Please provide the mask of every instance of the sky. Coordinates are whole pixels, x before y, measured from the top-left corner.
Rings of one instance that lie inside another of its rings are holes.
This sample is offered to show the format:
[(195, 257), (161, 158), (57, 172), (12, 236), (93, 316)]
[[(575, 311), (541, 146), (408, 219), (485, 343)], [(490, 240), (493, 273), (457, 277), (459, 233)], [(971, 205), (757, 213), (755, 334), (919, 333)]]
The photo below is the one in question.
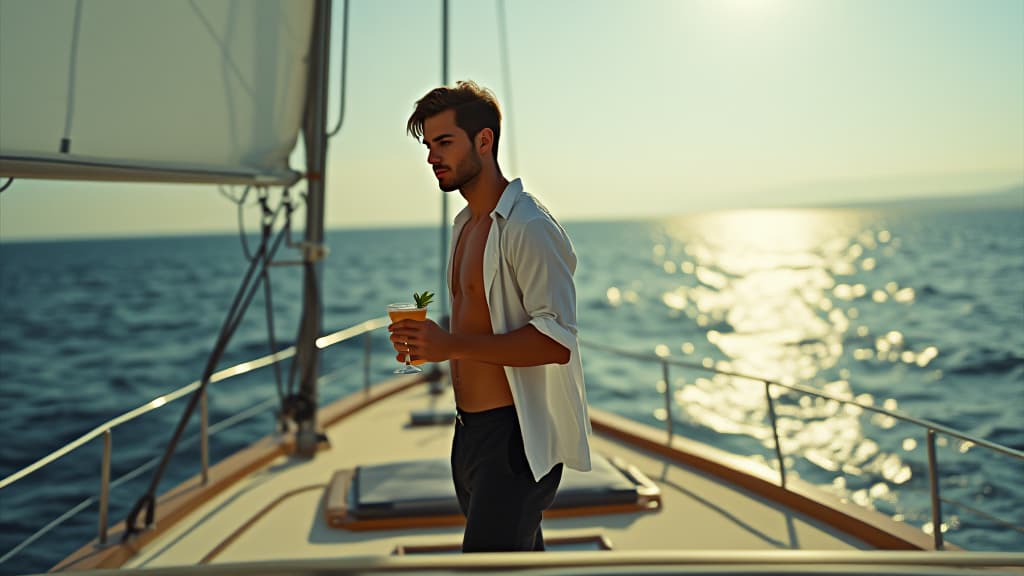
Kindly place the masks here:
[[(635, 218), (708, 210), (841, 203), (887, 198), (980, 193), (1024, 184), (1024, 1), (1001, 0), (506, 0), (508, 82), (501, 66), (498, 1), (451, 0), (449, 82), (470, 78), (496, 92), (505, 114), (499, 159), (507, 177), (518, 177), (563, 220)], [(413, 0), (351, 0), (345, 117), (341, 132), (330, 141), (325, 226), (343, 228), (437, 224), (441, 219), (441, 194), (427, 165), (425, 148), (404, 133), (415, 100), (442, 82), (440, 2)], [(236, 231), (236, 207), (212, 186), (87, 183), (20, 180), (0, 195), (0, 240)], [(450, 216), (465, 204), (456, 192), (450, 196)], [(340, 42), (334, 42), (333, 67), (338, 70)], [(331, 107), (331, 127), (338, 110), (336, 92)], [(338, 24), (342, 13), (339, 0), (333, 13)]]

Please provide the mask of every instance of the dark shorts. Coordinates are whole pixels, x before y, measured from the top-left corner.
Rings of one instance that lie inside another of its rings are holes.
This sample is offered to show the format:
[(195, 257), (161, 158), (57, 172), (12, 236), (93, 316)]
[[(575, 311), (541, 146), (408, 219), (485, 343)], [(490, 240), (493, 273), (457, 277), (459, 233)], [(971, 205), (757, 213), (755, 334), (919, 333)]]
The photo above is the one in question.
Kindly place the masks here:
[(539, 551), (545, 549), (540, 525), (543, 511), (551, 505), (562, 475), (562, 464), (558, 464), (538, 482), (534, 479), (525, 455), (520, 427), (514, 405), (471, 414), (460, 410), (456, 423), (451, 459), (454, 484), (460, 507), (467, 520), (462, 547), (464, 552), (513, 551)]

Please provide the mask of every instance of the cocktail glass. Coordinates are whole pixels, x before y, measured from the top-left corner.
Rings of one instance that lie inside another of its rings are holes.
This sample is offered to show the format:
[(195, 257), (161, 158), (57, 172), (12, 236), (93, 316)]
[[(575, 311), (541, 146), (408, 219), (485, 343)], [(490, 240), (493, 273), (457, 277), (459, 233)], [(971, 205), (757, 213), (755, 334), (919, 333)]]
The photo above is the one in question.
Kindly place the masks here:
[[(426, 320), (427, 308), (418, 308), (415, 304), (409, 303), (395, 303), (387, 305), (387, 311), (392, 322), (396, 322), (403, 319)], [(425, 363), (421, 360), (412, 361), (408, 349), (406, 351), (404, 365), (394, 371), (395, 374), (412, 374), (422, 372), (422, 369), (414, 365)]]

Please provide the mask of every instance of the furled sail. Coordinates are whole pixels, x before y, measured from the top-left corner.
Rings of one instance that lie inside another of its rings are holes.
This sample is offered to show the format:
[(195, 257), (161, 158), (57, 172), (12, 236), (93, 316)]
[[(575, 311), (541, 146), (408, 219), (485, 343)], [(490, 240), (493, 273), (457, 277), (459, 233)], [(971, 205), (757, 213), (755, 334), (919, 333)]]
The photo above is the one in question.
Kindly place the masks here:
[(306, 99), (308, 62), (313, 23), (314, 0), (197, 0), (166, 2), (139, 2), (135, 0), (0, 0), (0, 177), (254, 184), (292, 183), (298, 176), (287, 163), (297, 140)]

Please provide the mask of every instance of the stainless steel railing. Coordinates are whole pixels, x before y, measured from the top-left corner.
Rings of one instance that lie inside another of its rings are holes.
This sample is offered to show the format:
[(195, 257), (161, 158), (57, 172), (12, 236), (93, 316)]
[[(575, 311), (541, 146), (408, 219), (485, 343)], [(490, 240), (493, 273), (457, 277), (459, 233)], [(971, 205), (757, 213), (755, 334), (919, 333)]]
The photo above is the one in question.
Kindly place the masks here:
[[(53, 464), (98, 438), (103, 438), (100, 487), (98, 498), (90, 498), (69, 510), (0, 557), (1, 565), (36, 540), (98, 501), (98, 543), (106, 544), (108, 527), (109, 495), (111, 487), (110, 470), (113, 450), (112, 435), (116, 428), (161, 408), (196, 391), (200, 386), (200, 381), (195, 381), (171, 392), (160, 396), (136, 408), (104, 422), (86, 433), (22, 469), (0, 480), (0, 491), (42, 469)], [(323, 349), (360, 336), (364, 337), (363, 374), (365, 391), (370, 388), (371, 333), (389, 324), (388, 316), (368, 320), (324, 336), (316, 340), (317, 349)], [(297, 351), (292, 347), (218, 371), (210, 379), (211, 384), (239, 376), (293, 357)], [(202, 482), (207, 483), (209, 468), (209, 438), (214, 432), (226, 428), (223, 422), (214, 427), (210, 427), (206, 394), (203, 394), (200, 407), (200, 461)], [(154, 459), (124, 476), (134, 476), (155, 464)], [(262, 402), (255, 407), (265, 410), (277, 401)], [(239, 423), (236, 415), (225, 420), (231, 424)], [(335, 372), (320, 377), (320, 383), (330, 378)], [(250, 418), (255, 415), (250, 408), (243, 412)]]
[[(781, 486), (786, 487), (786, 467), (780, 442), (772, 386), (852, 406), (915, 425), (926, 431), (933, 531), (936, 549), (943, 549), (941, 499), (938, 480), (939, 468), (935, 452), (936, 434), (943, 434), (1024, 461), (1024, 452), (964, 433), (943, 425), (852, 400), (837, 397), (803, 385), (789, 384), (662, 356), (627, 351), (583, 340), (585, 347), (641, 361), (660, 363), (662, 370), (666, 419), (667, 444), (674, 438), (674, 422), (671, 393), (670, 366), (761, 382), (764, 386)], [(0, 558), (0, 565), (43, 535), (97, 502), (99, 506), (98, 542), (106, 543), (110, 489), (153, 466), (157, 460), (151, 461), (111, 483), (110, 464), (112, 454), (112, 434), (114, 429), (188, 395), (199, 388), (200, 382), (195, 381), (105, 422), (30, 465), (0, 480), (1, 490), (54, 463), (99, 437), (104, 438), (99, 497), (87, 499), (45, 526)], [(321, 350), (362, 335), (364, 341), (363, 368), (363, 389), (368, 392), (371, 384), (370, 362), (372, 353), (371, 333), (387, 325), (389, 321), (386, 316), (371, 319), (316, 339), (316, 347)], [(277, 399), (263, 402), (210, 427), (205, 396), (201, 403), (199, 436), (202, 477), (204, 483), (208, 477), (209, 461), (208, 439), (216, 432), (269, 408)], [(289, 347), (280, 351), (218, 371), (211, 378), (211, 384), (245, 374), (290, 358), (295, 355), (295, 347)], [(1023, 529), (996, 517), (986, 517), (1023, 532)], [(320, 381), (325, 381), (344, 369), (321, 376)], [(964, 506), (973, 512), (983, 513)]]
[[(674, 434), (673, 413), (671, 409), (671, 388), (669, 374), (670, 366), (706, 372), (763, 383), (772, 430), (775, 455), (778, 463), (779, 485), (786, 488), (786, 468), (779, 436), (775, 407), (775, 400), (772, 395), (772, 386), (795, 392), (836, 402), (879, 414), (925, 429), (928, 460), (928, 471), (931, 506), (931, 518), (935, 550), (942, 550), (944, 545), (941, 527), (942, 523), (941, 503), (945, 501), (941, 496), (939, 482), (939, 466), (936, 454), (936, 435), (941, 434), (1024, 461), (1024, 452), (973, 436), (943, 425), (890, 410), (834, 396), (804, 385), (788, 384), (718, 368), (713, 365), (693, 363), (654, 354), (637, 353), (587, 341), (582, 341), (584, 347), (638, 360), (659, 363), (662, 368), (665, 402), (667, 443), (671, 445)], [(987, 518), (1024, 533), (1024, 528), (1002, 519), (982, 513)], [(981, 513), (968, 506), (956, 503), (973, 512)]]

